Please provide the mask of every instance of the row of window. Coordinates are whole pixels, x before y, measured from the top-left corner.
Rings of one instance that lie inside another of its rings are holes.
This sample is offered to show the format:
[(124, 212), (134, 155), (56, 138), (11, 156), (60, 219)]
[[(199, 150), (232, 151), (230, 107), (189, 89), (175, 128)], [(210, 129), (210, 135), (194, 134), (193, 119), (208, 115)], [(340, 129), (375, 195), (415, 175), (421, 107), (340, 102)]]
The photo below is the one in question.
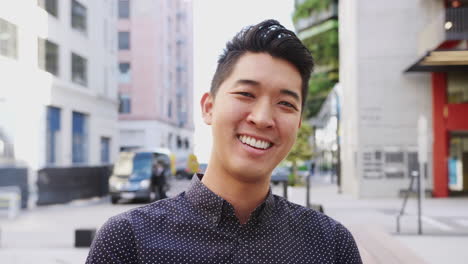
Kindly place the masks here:
[[(176, 148), (179, 149), (189, 149), (190, 147), (190, 142), (188, 138), (183, 139), (183, 138), (178, 135), (176, 137)], [(173, 134), (171, 133), (169, 133), (168, 138), (168, 145), (170, 149), (172, 148)]]
[[(59, 46), (55, 43), (49, 40), (38, 38), (38, 67), (57, 76), (59, 75)], [(18, 54), (17, 53), (17, 30), (15, 25), (1, 18), (0, 19), (0, 55), (15, 59), (17, 59)], [(73, 52), (71, 54), (71, 81), (78, 84), (85, 86), (87, 85), (87, 59)]]
[[(60, 52), (59, 45), (47, 39), (38, 38), (38, 67), (59, 77), (59, 64)], [(0, 55), (15, 59), (17, 58), (17, 29), (15, 25), (7, 21), (0, 18), (0, 45)], [(87, 84), (87, 59), (73, 52), (71, 54), (71, 80), (76, 83), (86, 86)], [(130, 63), (119, 63), (119, 83), (130, 83), (131, 72)], [(119, 48), (129, 48), (129, 36), (128, 32), (119, 32)], [(127, 39), (123, 41), (122, 39)]]
[[(71, 139), (72, 149), (72, 164), (87, 164), (89, 160), (89, 137), (88, 133), (89, 129), (89, 124), (88, 120), (89, 118), (86, 114), (74, 111), (72, 114), (72, 135)], [(57, 165), (57, 158), (60, 153), (59, 143), (60, 145), (61, 119), (61, 109), (57, 107), (47, 106), (46, 153), (46, 163), (49, 165)], [(108, 137), (100, 137), (100, 159), (101, 163), (110, 163), (110, 149), (111, 139)]]
[[(76, 0), (71, 0), (71, 19), (70, 23), (72, 28), (85, 33), (87, 32), (87, 8), (82, 4)], [(38, 5), (47, 11), (51, 15), (58, 18), (59, 16), (58, 0), (38, 0)]]
[[(49, 40), (38, 38), (38, 67), (59, 77), (59, 46), (55, 43)], [(85, 86), (87, 85), (88, 78), (87, 73), (87, 59), (71, 51), (71, 81), (78, 84)]]

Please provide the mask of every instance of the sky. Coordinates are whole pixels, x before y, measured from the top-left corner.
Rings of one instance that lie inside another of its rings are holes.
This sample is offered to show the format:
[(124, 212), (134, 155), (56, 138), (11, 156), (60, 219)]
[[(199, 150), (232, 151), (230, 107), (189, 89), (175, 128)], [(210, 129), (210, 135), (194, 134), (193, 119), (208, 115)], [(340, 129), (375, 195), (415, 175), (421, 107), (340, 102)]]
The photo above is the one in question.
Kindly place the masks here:
[(204, 93), (209, 91), (211, 80), (216, 68), (216, 61), (223, 50), (227, 41), (228, 41), (245, 26), (256, 24), (266, 19), (274, 19), (278, 21), (287, 28), (294, 31), (292, 20), (292, 15), (294, 8), (294, 0), (193, 0), (194, 44), (194, 107), (193, 111), (194, 115), (195, 132), (194, 139), (194, 152), (200, 163), (208, 163), (211, 147), (211, 127), (205, 124), (201, 117), (200, 99)]

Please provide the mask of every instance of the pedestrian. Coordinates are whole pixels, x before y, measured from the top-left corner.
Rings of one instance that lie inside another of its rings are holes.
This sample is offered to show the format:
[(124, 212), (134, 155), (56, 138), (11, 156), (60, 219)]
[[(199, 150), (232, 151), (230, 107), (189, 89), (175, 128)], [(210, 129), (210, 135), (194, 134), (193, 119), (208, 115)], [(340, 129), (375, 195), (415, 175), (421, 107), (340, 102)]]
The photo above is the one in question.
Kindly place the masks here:
[(153, 164), (152, 173), (152, 186), (153, 190), (157, 195), (157, 199), (163, 199), (167, 198), (165, 191), (166, 179), (165, 177), (166, 171), (165, 167), (163, 162), (159, 160), (155, 160)]
[(270, 176), (273, 170), (286, 156), (294, 144), (301, 119), (308, 88), (308, 82), (313, 66), (312, 56), (295, 34), (274, 20), (268, 20), (243, 29), (227, 45), (219, 60), (210, 91), (201, 97), (201, 109), (204, 122), (212, 127), (213, 141), (210, 160), (204, 174), (195, 175), (188, 190), (175, 197), (159, 201), (112, 217), (102, 226), (92, 244), (86, 263), (254, 263), (258, 264), (275, 263), (362, 263), (357, 246), (350, 232), (338, 222), (312, 209), (305, 208), (272, 194), (270, 184)]

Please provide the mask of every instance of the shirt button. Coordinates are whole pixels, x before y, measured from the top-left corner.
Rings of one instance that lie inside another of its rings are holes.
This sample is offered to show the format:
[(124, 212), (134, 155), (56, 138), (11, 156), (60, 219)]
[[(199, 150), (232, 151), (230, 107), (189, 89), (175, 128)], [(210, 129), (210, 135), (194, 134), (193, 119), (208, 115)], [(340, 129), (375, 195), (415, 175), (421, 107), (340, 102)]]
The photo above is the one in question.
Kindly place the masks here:
[(213, 217), (212, 219), (213, 223), (217, 223), (218, 219), (217, 217)]
[(243, 240), (240, 238), (238, 238), (238, 242), (239, 244), (243, 244)]

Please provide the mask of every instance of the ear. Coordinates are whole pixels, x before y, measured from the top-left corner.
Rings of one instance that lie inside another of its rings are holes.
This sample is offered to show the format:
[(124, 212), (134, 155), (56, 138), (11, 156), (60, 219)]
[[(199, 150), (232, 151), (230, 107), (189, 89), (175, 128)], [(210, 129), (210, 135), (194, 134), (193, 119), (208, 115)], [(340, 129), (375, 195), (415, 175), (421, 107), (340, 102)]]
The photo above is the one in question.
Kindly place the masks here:
[(202, 117), (204, 121), (207, 125), (211, 125), (212, 121), (212, 112), (214, 103), (214, 99), (211, 93), (206, 92), (208, 93), (204, 93), (201, 99), (201, 103), (200, 101), (202, 113)]

